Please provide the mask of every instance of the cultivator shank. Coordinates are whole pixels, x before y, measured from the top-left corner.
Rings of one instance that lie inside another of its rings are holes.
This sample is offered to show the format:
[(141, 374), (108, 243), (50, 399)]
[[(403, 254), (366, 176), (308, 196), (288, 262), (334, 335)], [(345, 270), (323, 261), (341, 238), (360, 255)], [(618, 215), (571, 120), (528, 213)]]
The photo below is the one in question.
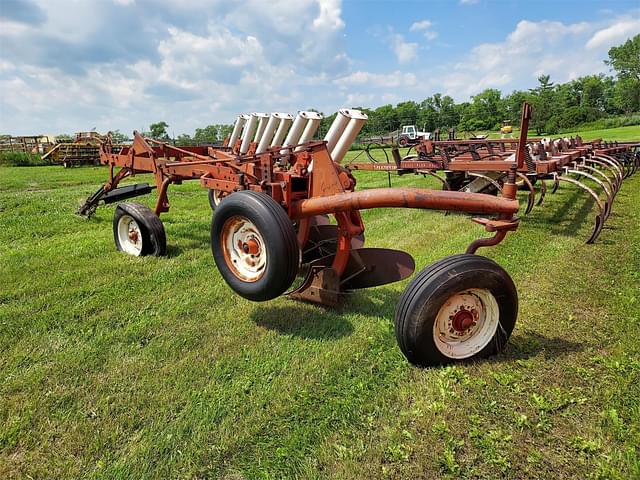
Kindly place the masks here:
[[(524, 128), (519, 139), (423, 140), (414, 147), (415, 153), (401, 157), (397, 148), (391, 150), (393, 162), (350, 163), (346, 166), (351, 170), (369, 170), (394, 171), (401, 175), (409, 173), (433, 176), (441, 182), (444, 190), (491, 193), (503, 196), (503, 185), (514, 160), (518, 156), (516, 172), (520, 188), (528, 192), (525, 214), (529, 213), (535, 205), (541, 205), (547, 191), (546, 181), (554, 182), (551, 192), (555, 193), (560, 183), (568, 183), (577, 187), (591, 197), (597, 210), (593, 228), (587, 243), (595, 242), (611, 210), (612, 204), (623, 180), (637, 171), (640, 166), (640, 146), (635, 143), (604, 142), (600, 139), (585, 143), (581, 138), (539, 139), (528, 139)], [(532, 111), (526, 106), (523, 113), (523, 125), (528, 122)], [(535, 184), (539, 187), (537, 204)]]

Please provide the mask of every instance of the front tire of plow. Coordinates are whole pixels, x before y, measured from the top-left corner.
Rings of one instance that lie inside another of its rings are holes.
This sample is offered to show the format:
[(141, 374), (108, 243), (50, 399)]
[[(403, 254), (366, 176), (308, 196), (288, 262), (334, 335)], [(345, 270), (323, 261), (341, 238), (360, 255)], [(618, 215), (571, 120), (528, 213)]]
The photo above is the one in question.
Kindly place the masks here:
[(118, 250), (134, 256), (166, 256), (166, 237), (163, 223), (149, 207), (139, 203), (122, 203), (117, 206), (114, 216), (113, 223), (114, 241)]
[(253, 301), (266, 301), (282, 295), (292, 284), (298, 272), (300, 260), (300, 253), (296, 233), (291, 221), (283, 208), (265, 193), (250, 191), (240, 191), (230, 195), (221, 202), (213, 218), (211, 232), (211, 243), (214, 260), (224, 280), (234, 291), (243, 297)]
[(506, 271), (495, 262), (485, 257), (467, 254), (449, 256), (433, 263), (418, 273), (403, 293), (396, 309), (395, 320), (396, 337), (401, 350), (410, 363), (420, 366), (433, 366), (467, 360), (484, 358), (497, 353), (503, 349), (515, 325), (518, 309), (518, 301), (516, 287)]

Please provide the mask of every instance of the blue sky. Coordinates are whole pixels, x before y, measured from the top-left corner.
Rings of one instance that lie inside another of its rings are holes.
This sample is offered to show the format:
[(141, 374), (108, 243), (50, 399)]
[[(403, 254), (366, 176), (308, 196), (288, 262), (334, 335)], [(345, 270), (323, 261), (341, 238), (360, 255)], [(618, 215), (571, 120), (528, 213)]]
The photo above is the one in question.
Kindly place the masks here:
[(0, 0), (0, 133), (25, 134), (73, 132), (95, 128), (99, 131), (144, 129), (154, 121), (166, 120), (175, 135), (212, 123), (231, 122), (239, 112), (255, 111), (295, 111), (312, 107), (330, 113), (341, 107), (371, 107), (408, 100), (420, 101), (438, 91), (462, 101), (488, 87), (506, 92), (534, 87), (539, 74), (550, 74), (553, 81), (562, 82), (587, 74), (610, 72), (603, 62), (609, 48), (640, 32), (640, 1), (538, 1), (516, 2), (481, 0), (415, 1), (327, 0), (92, 0)]

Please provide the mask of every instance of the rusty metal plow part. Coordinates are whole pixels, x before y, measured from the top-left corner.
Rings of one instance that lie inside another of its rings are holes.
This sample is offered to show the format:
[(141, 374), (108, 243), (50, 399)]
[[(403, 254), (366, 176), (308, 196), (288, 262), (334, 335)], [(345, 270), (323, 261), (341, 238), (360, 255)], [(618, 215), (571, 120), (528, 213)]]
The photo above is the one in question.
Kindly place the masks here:
[(444, 188), (444, 190), (450, 191), (452, 189), (451, 188), (447, 180), (436, 173), (430, 170), (424, 170), (420, 169), (415, 172), (424, 175), (429, 175), (439, 180), (442, 184)]
[(615, 167), (619, 172), (623, 178), (627, 178), (629, 176), (628, 169), (620, 162), (615, 157), (600, 153), (594, 154), (593, 158), (605, 161), (615, 166)]
[(597, 166), (601, 167), (605, 171), (610, 172), (615, 180), (616, 190), (619, 190), (622, 184), (623, 177), (619, 170), (615, 167), (610, 164), (603, 161), (592, 158), (585, 158), (582, 164), (585, 165)]
[[(323, 224), (312, 225), (310, 228), (309, 236), (302, 252), (302, 262), (306, 264), (329, 255), (335, 255), (337, 248), (337, 242), (339, 235), (339, 226), (327, 223)], [(351, 238), (351, 248), (354, 249), (362, 248), (364, 245), (364, 233)], [(312, 217), (315, 219), (319, 217)]]
[[(580, 163), (576, 161), (571, 164), (573, 169), (589, 172), (589, 173), (593, 174), (604, 181), (607, 185), (608, 189), (613, 199), (619, 190), (619, 185), (616, 177), (611, 177), (605, 173), (605, 171), (598, 169), (591, 165), (587, 165), (584, 161)], [(611, 172), (608, 168), (606, 171)]]
[(483, 213), (514, 214), (520, 209), (516, 199), (498, 198), (491, 195), (460, 192), (437, 191), (412, 188), (376, 188), (371, 189), (331, 195), (323, 197), (314, 197), (298, 201), (291, 205), (290, 214), (292, 218), (302, 218), (316, 215), (377, 208), (416, 208)]
[(539, 206), (543, 203), (547, 190), (547, 186), (545, 180), (542, 178), (538, 178), (537, 182), (540, 184), (540, 197), (536, 205)]
[(526, 175), (520, 172), (516, 172), (516, 175), (523, 180), (528, 189), (528, 194), (527, 207), (525, 210), (525, 215), (529, 213), (532, 209), (534, 205), (535, 201), (535, 190), (531, 182)]
[(556, 173), (554, 173), (553, 176), (554, 182), (551, 191), (552, 194), (555, 194), (559, 186), (560, 181), (559, 179), (559, 175)]
[(286, 294), (292, 298), (309, 301), (316, 301), (315, 297), (322, 299), (322, 303), (333, 305), (337, 304), (342, 296), (348, 294), (350, 290), (369, 288), (399, 281), (409, 277), (415, 270), (415, 261), (411, 255), (402, 251), (383, 248), (355, 248), (350, 251), (348, 262), (343, 273), (339, 278), (331, 267), (335, 259), (335, 253), (325, 256), (303, 265), (302, 272), (303, 279), (299, 286)]
[[(623, 177), (628, 179), (635, 171), (635, 166), (633, 162), (629, 162), (629, 158), (625, 154), (625, 152), (620, 152), (616, 153), (613, 153), (605, 157), (610, 158), (614, 161), (618, 163), (624, 174)], [(601, 156), (606, 156), (602, 153), (600, 153)]]
[(558, 183), (563, 181), (577, 186), (588, 193), (594, 200), (599, 209), (599, 213), (596, 216), (592, 233), (585, 243), (590, 244), (596, 240), (602, 230), (604, 219), (605, 209), (598, 195), (590, 188), (574, 178), (561, 176), (554, 172), (554, 180)]
[(611, 193), (601, 180), (588, 173), (581, 170), (575, 170), (568, 167), (564, 167), (564, 172), (568, 174), (574, 174), (572, 175), (582, 176), (596, 183), (604, 192), (607, 198), (606, 202), (604, 204), (604, 215), (603, 220), (607, 219), (610, 212), (611, 204), (613, 200)]
[(592, 176), (594, 178), (590, 178), (595, 182), (598, 181), (602, 183), (600, 186), (611, 200), (615, 197), (618, 192), (617, 184), (614, 184), (608, 176), (602, 171), (597, 169), (581, 163), (574, 162), (570, 165), (573, 170), (577, 170), (583, 172)]
[(583, 163), (573, 165), (575, 169), (586, 171), (601, 178), (608, 186), (612, 199), (613, 199), (619, 190), (619, 183), (615, 182), (607, 175), (602, 171), (598, 169)]
[[(498, 181), (484, 174), (477, 172), (473, 172), (469, 171), (467, 175), (478, 178), (481, 178), (487, 181), (496, 188), (496, 189), (501, 195), (503, 192), (502, 187), (498, 182)], [(505, 174), (502, 176), (506, 176), (506, 172)]]

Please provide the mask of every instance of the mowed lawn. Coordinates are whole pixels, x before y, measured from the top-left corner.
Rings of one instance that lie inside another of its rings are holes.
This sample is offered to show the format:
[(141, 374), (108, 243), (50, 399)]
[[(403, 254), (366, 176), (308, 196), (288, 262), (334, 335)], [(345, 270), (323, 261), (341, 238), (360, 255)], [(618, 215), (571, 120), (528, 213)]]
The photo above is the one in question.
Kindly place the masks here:
[[(585, 140), (603, 139), (609, 141), (634, 141), (640, 138), (640, 125), (633, 125), (606, 129), (582, 130), (580, 131), (566, 132), (550, 136), (551, 138), (564, 137), (574, 137), (578, 134)], [(485, 132), (490, 134), (490, 138), (500, 138), (501, 134), (493, 132)], [(519, 129), (515, 127), (512, 136), (517, 139), (519, 133)], [(531, 130), (529, 132), (529, 136), (536, 136), (535, 131)], [(546, 138), (550, 135), (542, 135)]]
[[(624, 182), (603, 233), (595, 245), (585, 245), (595, 210), (584, 194), (565, 184), (523, 220), (518, 231), (497, 247), (478, 251), (500, 263), (513, 277), (520, 293), (520, 317), (505, 352), (489, 360), (440, 368), (420, 369), (409, 365), (396, 346), (393, 323), (395, 305), (407, 281), (355, 293), (341, 309), (327, 309), (282, 298), (258, 305), (236, 296), (221, 279), (209, 248), (210, 211), (205, 192), (196, 182), (170, 188), (171, 212), (162, 216), (168, 237), (168, 258), (134, 258), (115, 251), (112, 230), (113, 206), (100, 208), (91, 221), (74, 216), (74, 209), (106, 179), (106, 168), (0, 168), (0, 478), (115, 478), (124, 479), (199, 478), (252, 479), (313, 478), (351, 479), (370, 478), (541, 478), (640, 478), (640, 174)], [(391, 209), (364, 212), (367, 245), (408, 250), (421, 268), (442, 257), (464, 251), (469, 242), (485, 233), (465, 215)], [(359, 188), (386, 186), (386, 174), (358, 174)], [(432, 178), (392, 176), (393, 185), (437, 186)], [(151, 205), (155, 194), (140, 200)]]

